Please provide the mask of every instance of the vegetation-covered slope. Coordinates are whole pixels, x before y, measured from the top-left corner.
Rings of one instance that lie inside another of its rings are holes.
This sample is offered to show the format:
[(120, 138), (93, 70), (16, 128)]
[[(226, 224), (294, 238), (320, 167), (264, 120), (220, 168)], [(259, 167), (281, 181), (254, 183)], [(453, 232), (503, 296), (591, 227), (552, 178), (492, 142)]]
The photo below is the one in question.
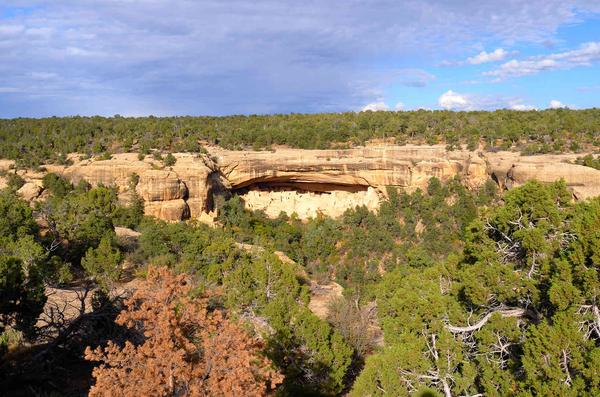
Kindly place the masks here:
[(593, 395), (600, 393), (599, 361), (600, 353), (599, 269), (600, 261), (600, 199), (571, 205), (568, 194), (561, 183), (547, 186), (532, 182), (506, 194), (503, 204), (471, 223), (465, 234), (463, 251), (424, 269), (406, 266), (386, 274), (376, 288), (377, 301), (386, 339), (385, 349), (369, 358), (354, 387), (353, 395), (408, 395), (417, 390), (432, 389), (447, 396), (460, 395)]

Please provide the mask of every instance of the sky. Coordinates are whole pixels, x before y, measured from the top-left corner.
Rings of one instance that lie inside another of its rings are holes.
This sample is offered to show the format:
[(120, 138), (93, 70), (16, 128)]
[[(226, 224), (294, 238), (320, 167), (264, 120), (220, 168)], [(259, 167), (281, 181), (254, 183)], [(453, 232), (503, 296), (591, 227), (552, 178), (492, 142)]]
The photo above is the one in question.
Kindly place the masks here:
[(194, 0), (54, 0), (42, 1), (0, 0), (0, 118), (81, 115), (112, 115), (137, 116), (258, 114), (430, 109), (469, 110), (571, 108), (600, 107), (600, 0), (300, 0)]

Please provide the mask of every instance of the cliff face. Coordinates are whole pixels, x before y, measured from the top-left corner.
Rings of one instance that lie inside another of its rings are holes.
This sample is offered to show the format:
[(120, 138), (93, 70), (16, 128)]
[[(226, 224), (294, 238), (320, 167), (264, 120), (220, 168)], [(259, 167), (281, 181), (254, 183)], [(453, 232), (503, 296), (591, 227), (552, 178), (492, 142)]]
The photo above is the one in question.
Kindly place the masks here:
[[(179, 221), (190, 217), (199, 218), (211, 210), (213, 191), (222, 191), (218, 170), (214, 162), (205, 156), (196, 156), (189, 154), (178, 154), (176, 164), (172, 167), (164, 168), (162, 163), (148, 158), (140, 162), (135, 153), (115, 154), (112, 159), (99, 161), (79, 160), (74, 155), (75, 163), (71, 166), (46, 165), (46, 171), (61, 174), (75, 183), (84, 180), (95, 186), (100, 184), (117, 187), (120, 201), (128, 203), (133, 195), (131, 180), (135, 174), (140, 179), (135, 187), (136, 193), (144, 200), (145, 214), (169, 221)], [(28, 200), (43, 199), (41, 178), (46, 174), (41, 172), (21, 171), (20, 173), (27, 182), (18, 192)], [(1, 163), (2, 168), (8, 169), (10, 164)]]
[(398, 146), (388, 145), (342, 150), (312, 150), (282, 149), (275, 152), (231, 151), (215, 149), (214, 154), (222, 172), (234, 189), (264, 183), (271, 184), (282, 183), (301, 184), (375, 187), (379, 189), (385, 186), (395, 186), (409, 189), (424, 188), (431, 177), (435, 176), (443, 180), (459, 175), (470, 185), (478, 185), (486, 181), (486, 162), (480, 153), (465, 151), (447, 152), (443, 146)]
[(542, 182), (552, 182), (560, 179), (564, 179), (577, 200), (600, 196), (600, 171), (589, 167), (569, 163), (581, 156), (572, 154), (556, 155), (521, 156), (517, 153), (507, 152), (501, 152), (487, 155), (490, 177), (497, 181), (502, 188), (510, 188), (519, 186), (530, 180), (536, 179)]
[[(338, 217), (348, 208), (363, 205), (372, 210), (377, 210), (388, 186), (410, 191), (425, 187), (432, 176), (445, 181), (458, 175), (468, 187), (478, 187), (491, 178), (503, 188), (518, 186), (532, 179), (548, 182), (564, 179), (576, 198), (581, 199), (600, 195), (600, 171), (591, 168), (567, 163), (581, 155), (554, 155), (524, 156), (509, 152), (488, 153), (479, 151), (447, 151), (444, 146), (385, 145), (342, 150), (310, 150), (280, 149), (274, 152), (230, 151), (210, 147), (210, 155), (175, 154), (177, 161), (173, 167), (164, 167), (161, 162), (148, 159), (139, 161), (136, 154), (118, 154), (108, 161), (78, 160), (70, 167), (48, 165), (46, 171), (60, 173), (75, 182), (84, 179), (93, 185), (103, 184), (117, 186), (120, 200), (127, 202), (131, 197), (131, 175), (140, 176), (135, 191), (145, 200), (145, 213), (171, 222), (189, 218), (206, 218), (213, 207), (214, 196), (234, 192), (242, 196), (248, 208), (264, 210), (269, 216), (277, 216), (280, 212), (297, 213), (301, 219), (322, 214)], [(40, 181), (44, 173), (20, 172), (28, 182), (19, 193), (29, 200), (44, 199)], [(7, 169), (11, 163), (2, 160), (0, 168)]]
[(434, 176), (444, 181), (458, 175), (471, 187), (484, 183), (487, 178), (485, 160), (477, 153), (465, 151), (448, 152), (441, 146), (373, 146), (346, 150), (312, 150), (280, 149), (273, 153), (269, 152), (212, 150), (219, 168), (234, 190), (241, 194), (248, 208), (262, 210), (274, 218), (281, 212), (295, 213), (302, 219), (315, 216), (320, 213), (335, 217), (341, 216), (346, 209), (364, 205), (375, 212), (389, 185), (410, 191), (426, 187), (429, 179)]

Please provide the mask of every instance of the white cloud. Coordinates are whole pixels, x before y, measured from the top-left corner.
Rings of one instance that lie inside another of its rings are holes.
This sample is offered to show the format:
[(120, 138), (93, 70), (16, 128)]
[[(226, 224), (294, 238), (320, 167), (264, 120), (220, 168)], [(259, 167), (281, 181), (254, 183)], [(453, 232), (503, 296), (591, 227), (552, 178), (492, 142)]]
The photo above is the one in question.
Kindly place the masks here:
[(43, 39), (47, 40), (50, 39), (53, 33), (53, 29), (41, 27), (42, 28), (30, 28), (25, 31), (25, 34), (33, 39)]
[(15, 36), (20, 34), (24, 31), (25, 27), (22, 25), (0, 25), (0, 38), (3, 38), (11, 36)]
[(405, 105), (401, 102), (397, 102), (395, 106), (394, 107), (395, 110), (398, 111), (403, 110)]
[(438, 105), (442, 108), (449, 110), (461, 111), (484, 110), (507, 109), (519, 110), (523, 111), (530, 110), (536, 110), (536, 108), (526, 103), (522, 98), (516, 97), (508, 97), (497, 94), (490, 94), (486, 95), (470, 93), (460, 93), (450, 90), (441, 95), (438, 99)]
[(381, 101), (376, 101), (378, 102), (373, 102), (366, 105), (360, 110), (362, 111), (385, 111), (390, 110), (388, 106), (385, 102)]
[(549, 108), (552, 109), (568, 108), (569, 106), (562, 103), (561, 101), (557, 100), (551, 100), (549, 104)]
[(527, 111), (536, 110), (536, 108), (534, 106), (522, 104), (519, 104), (511, 106), (511, 110), (522, 111)]
[(450, 110), (469, 110), (473, 109), (473, 104), (468, 95), (464, 94), (460, 94), (451, 90), (449, 90), (441, 95), (438, 100), (438, 105), (443, 108)]
[(473, 57), (469, 57), (467, 60), (468, 63), (473, 64), (479, 64), (491, 62), (495, 62), (500, 61), (504, 59), (508, 56), (508, 52), (501, 48), (499, 48), (491, 52), (487, 53), (489, 52), (483, 51), (477, 55)]
[(437, 65), (440, 67), (451, 67), (458, 66), (462, 65), (462, 62), (457, 61), (443, 60)]
[(558, 53), (533, 57), (530, 57), (524, 60), (511, 60), (501, 65), (495, 70), (483, 73), (484, 75), (496, 77), (502, 79), (512, 77), (518, 77), (536, 74), (545, 70), (550, 70), (569, 69), (577, 67), (590, 66), (596, 62), (600, 62), (600, 42), (590, 42), (582, 45), (579, 49)]
[(513, 77), (517, 77), (535, 74), (544, 70), (551, 70), (557, 68), (557, 61), (550, 59), (541, 59), (535, 60), (522, 61), (512, 60), (503, 64), (496, 70), (488, 72), (484, 72), (484, 75), (502, 78)]
[(396, 70), (396, 74), (398, 75), (398, 82), (403, 85), (410, 87), (424, 87), (432, 81), (436, 79), (436, 76), (422, 69), (410, 68)]
[(81, 48), (72, 46), (70, 46), (65, 49), (65, 53), (68, 55), (73, 56), (83, 56), (81, 57), (92, 56), (98, 54), (98, 53)]
[(509, 107), (509, 109), (514, 110), (520, 111), (524, 111), (537, 110), (534, 106), (522, 103), (522, 101), (520, 100), (514, 100), (516, 101), (511, 101), (508, 103)]
[(7, 93), (20, 93), (21, 91), (20, 89), (13, 87), (4, 87), (0, 86), (0, 94)]

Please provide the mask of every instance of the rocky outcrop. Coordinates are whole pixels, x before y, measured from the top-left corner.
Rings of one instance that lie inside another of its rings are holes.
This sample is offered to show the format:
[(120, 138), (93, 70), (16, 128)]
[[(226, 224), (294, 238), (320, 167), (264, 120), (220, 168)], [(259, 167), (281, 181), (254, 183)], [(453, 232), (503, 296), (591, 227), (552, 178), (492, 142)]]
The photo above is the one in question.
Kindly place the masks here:
[(562, 155), (521, 156), (517, 153), (507, 152), (502, 152), (487, 155), (490, 176), (497, 181), (500, 186), (507, 189), (521, 185), (530, 180), (536, 179), (542, 182), (551, 182), (562, 179), (564, 180), (573, 193), (576, 199), (582, 199), (600, 196), (600, 171), (589, 167), (573, 164), (574, 160), (581, 155), (566, 154)]
[[(533, 179), (548, 182), (564, 179), (576, 199), (600, 196), (600, 170), (573, 164), (581, 154), (523, 156), (516, 152), (448, 151), (443, 145), (425, 146), (408, 145), (404, 146), (384, 145), (344, 150), (308, 150), (282, 149), (275, 152), (228, 151), (217, 148), (213, 150), (218, 164), (233, 189), (263, 189), (267, 187), (287, 186), (297, 189), (305, 187), (311, 191), (335, 191), (366, 186), (375, 188), (379, 193), (385, 195), (387, 186), (391, 186), (410, 191), (426, 187), (431, 177), (437, 177), (443, 181), (457, 176), (470, 188), (482, 185), (491, 178), (503, 188), (512, 188)], [(292, 206), (297, 196), (289, 196)], [(250, 196), (250, 202), (255, 201), (255, 196)], [(275, 199), (274, 205), (281, 206)]]
[(166, 170), (147, 170), (140, 175), (140, 178), (136, 189), (139, 195), (146, 201), (154, 202), (157, 201), (168, 201), (187, 198), (188, 192), (187, 188), (185, 184), (174, 171)]
[[(135, 192), (144, 199), (146, 214), (170, 221), (177, 221), (189, 218), (209, 220), (214, 216), (214, 197), (232, 192), (240, 195), (248, 208), (261, 210), (275, 218), (280, 212), (295, 213), (301, 218), (313, 217), (320, 213), (336, 217), (341, 215), (346, 209), (361, 205), (376, 211), (389, 186), (409, 191), (426, 188), (430, 178), (436, 177), (442, 180), (458, 177), (468, 186), (473, 188), (482, 185), (491, 178), (500, 186), (508, 189), (534, 179), (546, 182), (564, 179), (577, 200), (600, 195), (600, 171), (573, 164), (574, 160), (583, 154), (524, 156), (514, 152), (448, 151), (443, 145), (425, 146), (378, 145), (342, 150), (316, 150), (280, 149), (273, 151), (230, 151), (214, 147), (209, 148), (209, 155), (175, 154), (176, 164), (170, 168), (150, 158), (139, 160), (135, 153), (113, 155), (113, 159), (100, 161), (80, 160), (73, 154), (74, 165), (68, 166), (47, 165), (47, 171), (62, 174), (76, 183), (83, 179), (94, 185), (116, 186), (121, 202), (128, 202)], [(41, 182), (44, 172), (19, 171), (28, 183), (18, 192), (28, 200), (42, 199)], [(0, 169), (11, 169), (11, 162), (0, 161)], [(132, 175), (139, 176), (137, 186), (132, 190)]]
[(274, 152), (258, 151), (229, 151), (215, 148), (211, 150), (221, 171), (233, 189), (241, 195), (249, 209), (264, 211), (268, 216), (275, 217), (281, 212), (295, 213), (302, 219), (313, 217), (320, 213), (335, 217), (341, 216), (347, 209), (363, 205), (375, 212), (379, 207), (380, 199), (387, 194), (387, 187), (391, 186), (410, 191), (426, 187), (430, 178), (435, 176), (443, 181), (458, 176), (468, 185), (474, 187), (484, 183), (487, 178), (487, 165), (480, 153), (465, 151), (447, 152), (443, 146), (403, 146), (385, 145), (343, 150), (313, 150), (281, 149)]
[[(178, 221), (187, 219), (191, 216), (200, 218), (212, 209), (212, 194), (223, 190), (216, 166), (208, 157), (189, 154), (176, 154), (176, 164), (171, 167), (164, 167), (162, 162), (149, 159), (139, 160), (136, 153), (114, 154), (111, 159), (94, 161), (90, 159), (80, 160), (75, 156), (70, 156), (75, 163), (70, 166), (46, 165), (47, 171), (61, 174), (77, 184), (82, 179), (94, 186), (101, 185), (117, 187), (120, 202), (127, 204), (136, 192), (144, 200), (145, 214), (169, 221)], [(28, 171), (21, 173), (26, 179), (39, 186), (44, 173)], [(137, 183), (132, 185), (132, 179), (137, 175)], [(27, 199), (33, 199), (33, 189)], [(131, 189), (135, 185), (135, 191)]]

